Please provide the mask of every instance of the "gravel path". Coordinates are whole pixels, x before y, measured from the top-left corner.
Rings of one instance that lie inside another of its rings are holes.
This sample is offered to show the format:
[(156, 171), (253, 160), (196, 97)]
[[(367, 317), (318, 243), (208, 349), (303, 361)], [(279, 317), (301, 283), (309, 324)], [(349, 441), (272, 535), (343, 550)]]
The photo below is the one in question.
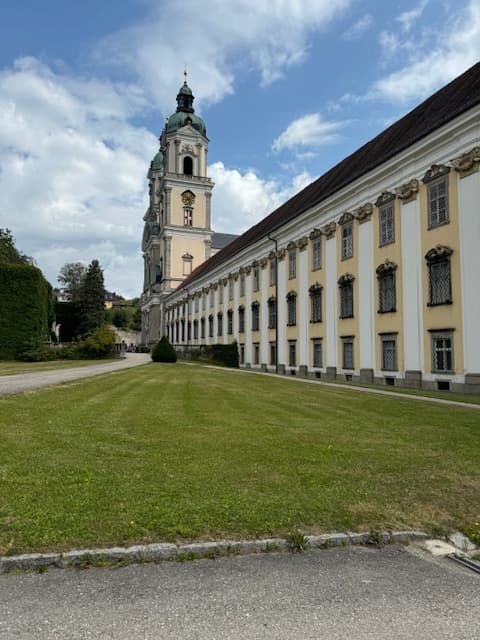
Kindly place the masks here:
[(65, 369), (13, 375), (9, 376), (0, 376), (0, 396), (10, 395), (34, 389), (67, 382), (78, 379), (91, 377), (97, 375), (129, 368), (145, 364), (151, 361), (149, 354), (126, 353), (126, 357), (118, 360), (89, 366)]

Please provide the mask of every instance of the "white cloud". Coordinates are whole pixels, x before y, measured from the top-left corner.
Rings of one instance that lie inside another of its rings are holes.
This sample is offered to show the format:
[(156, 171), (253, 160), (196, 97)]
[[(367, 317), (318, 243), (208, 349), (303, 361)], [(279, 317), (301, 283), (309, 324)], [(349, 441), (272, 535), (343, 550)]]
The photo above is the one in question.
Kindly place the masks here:
[(242, 173), (238, 169), (227, 169), (222, 162), (217, 162), (209, 166), (209, 174), (215, 183), (213, 206), (214, 227), (216, 231), (232, 233), (241, 233), (270, 213), (312, 181), (312, 177), (306, 172), (294, 176), (288, 184), (282, 184), (277, 180), (265, 180), (258, 176), (254, 170), (250, 169)]
[(422, 0), (418, 6), (411, 10), (402, 13), (395, 19), (400, 23), (401, 27), (404, 32), (409, 32), (415, 23), (421, 16), (427, 5), (430, 0)]
[(349, 41), (357, 40), (373, 25), (374, 21), (373, 17), (369, 14), (365, 14), (360, 18), (348, 29), (342, 34), (342, 39)]
[(292, 149), (303, 146), (317, 147), (337, 140), (339, 131), (348, 123), (344, 122), (328, 121), (323, 120), (319, 113), (305, 115), (293, 121), (274, 141), (272, 145), (272, 149), (277, 152), (286, 149)]
[(403, 40), (386, 32), (381, 35), (380, 42), (390, 57), (400, 58), (403, 64), (399, 69), (377, 80), (364, 95), (345, 94), (339, 101), (354, 103), (376, 100), (382, 100), (398, 104), (426, 97), (476, 63), (480, 57), (480, 3), (476, 0), (470, 0), (462, 9), (453, 8), (454, 13), (445, 20), (443, 29), (427, 30)]
[(145, 20), (135, 26), (113, 34), (104, 40), (96, 51), (96, 59), (104, 63), (121, 65), (123, 69), (129, 69), (147, 91), (153, 102), (167, 113), (171, 107), (171, 97), (178, 89), (183, 64), (187, 63), (198, 105), (217, 102), (234, 91), (234, 75), (241, 67), (259, 70), (261, 84), (267, 85), (281, 77), (286, 68), (300, 63), (306, 55), (309, 35), (325, 27), (351, 5), (352, 0), (271, 0), (267, 3), (257, 0), (238, 0), (229, 3), (224, 0), (183, 0), (165, 0), (161, 3), (150, 0), (151, 12)]
[[(128, 117), (142, 106), (142, 100), (137, 91), (127, 86), (57, 75), (34, 59), (24, 58), (16, 62), (13, 68), (0, 72), (0, 225), (12, 228), (20, 249), (34, 258), (54, 285), (60, 267), (67, 261), (99, 259), (105, 270), (107, 287), (116, 286), (115, 267), (122, 260), (136, 265), (137, 275), (142, 271), (140, 254), (141, 212), (146, 206), (146, 166), (156, 144), (155, 136), (146, 130), (129, 124)], [(127, 295), (138, 295), (139, 279), (121, 276)]]

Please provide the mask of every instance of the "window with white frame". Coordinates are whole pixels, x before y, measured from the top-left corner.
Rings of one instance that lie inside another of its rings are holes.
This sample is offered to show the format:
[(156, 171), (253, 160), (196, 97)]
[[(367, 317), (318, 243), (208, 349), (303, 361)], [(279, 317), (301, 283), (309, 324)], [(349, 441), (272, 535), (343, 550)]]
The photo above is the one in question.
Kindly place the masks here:
[(429, 297), (428, 306), (434, 306), (452, 303), (451, 263), (451, 256), (453, 252), (449, 247), (438, 245), (428, 252), (425, 257), (427, 262), (429, 286)]
[(395, 242), (395, 231), (394, 208), (394, 203), (392, 202), (381, 207), (379, 215), (379, 244), (382, 246)]
[(238, 310), (239, 334), (240, 333), (244, 333), (245, 331), (245, 310), (243, 306), (240, 306)]
[(350, 274), (346, 274), (338, 280), (340, 299), (340, 319), (354, 318), (353, 286), (354, 276)]
[(193, 209), (189, 207), (184, 207), (183, 212), (184, 210), (184, 226), (193, 226)]
[(295, 367), (296, 365), (296, 341), (294, 340), (289, 340), (288, 343), (289, 365), (291, 367)]
[(311, 313), (311, 322), (313, 323), (322, 322), (322, 287), (317, 284), (310, 287), (309, 292), (310, 297)]
[(239, 345), (239, 358), (240, 364), (245, 364), (245, 345), (241, 343)]
[(270, 257), (269, 262), (269, 278), (270, 286), (275, 286), (276, 282), (277, 264), (276, 257)]
[(276, 302), (276, 298), (272, 296), (268, 300), (267, 305), (268, 303), (268, 329), (276, 329), (277, 315)]
[(233, 310), (229, 309), (227, 313), (227, 334), (232, 336), (233, 332)]
[(193, 323), (193, 336), (194, 340), (197, 340), (198, 338), (198, 320), (194, 320)]
[(396, 334), (381, 334), (380, 338), (381, 342), (381, 358), (382, 370), (390, 371), (394, 371), (398, 369), (397, 360), (397, 341)]
[(242, 272), (239, 277), (239, 293), (240, 297), (246, 296), (245, 295), (245, 274)]
[(323, 357), (322, 340), (318, 338), (312, 339), (313, 361), (313, 367), (318, 368), (323, 367)]
[(431, 338), (432, 360), (432, 371), (435, 372), (441, 373), (454, 371), (453, 346), (453, 330), (444, 330), (442, 331), (431, 331)]
[(348, 259), (353, 257), (353, 222), (343, 224), (341, 237), (342, 239), (342, 260)]
[(343, 369), (354, 369), (354, 338), (350, 336), (348, 337), (342, 338)]
[(448, 193), (448, 183), (447, 178), (443, 179), (427, 185), (428, 193), (428, 227), (433, 228), (445, 224), (449, 222)]
[(251, 306), (252, 316), (252, 331), (258, 331), (260, 327), (259, 325), (260, 323), (260, 307), (259, 303), (256, 301), (254, 302), (253, 302)]
[(255, 265), (252, 270), (253, 290), (256, 293), (259, 289), (260, 283), (260, 270), (258, 265)]
[(312, 239), (312, 243), (311, 247), (312, 251), (312, 269), (313, 271), (321, 269), (322, 264), (322, 240), (321, 235)]
[(219, 312), (217, 315), (217, 336), (221, 337), (223, 333), (223, 316), (222, 312)]
[(253, 350), (254, 364), (257, 365), (260, 363), (260, 346), (258, 342), (257, 343), (253, 343)]
[(289, 279), (294, 279), (296, 276), (296, 247), (292, 247), (288, 249), (288, 271)]
[(214, 319), (213, 315), (209, 315), (208, 322), (209, 333), (209, 337), (212, 338), (214, 337)]
[(396, 312), (396, 264), (387, 260), (387, 261), (379, 266), (376, 270), (378, 286), (378, 312), (383, 313)]
[(272, 341), (269, 344), (269, 353), (270, 357), (269, 359), (269, 363), (272, 367), (276, 365), (276, 342)]
[(292, 291), (287, 294), (286, 298), (287, 304), (287, 326), (296, 326), (296, 312), (297, 296), (296, 292)]

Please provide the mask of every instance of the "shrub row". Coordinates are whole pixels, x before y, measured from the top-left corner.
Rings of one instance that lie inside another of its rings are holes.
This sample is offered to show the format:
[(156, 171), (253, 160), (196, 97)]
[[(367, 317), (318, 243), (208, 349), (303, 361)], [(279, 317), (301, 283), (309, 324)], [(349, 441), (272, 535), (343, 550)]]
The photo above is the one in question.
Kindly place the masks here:
[(64, 347), (53, 347), (42, 342), (32, 340), (24, 343), (23, 347), (17, 354), (17, 359), (23, 361), (33, 362), (57, 360), (64, 359), (99, 359), (107, 357), (112, 353), (115, 342), (115, 335), (112, 330), (105, 326), (101, 326), (83, 340), (77, 343)]

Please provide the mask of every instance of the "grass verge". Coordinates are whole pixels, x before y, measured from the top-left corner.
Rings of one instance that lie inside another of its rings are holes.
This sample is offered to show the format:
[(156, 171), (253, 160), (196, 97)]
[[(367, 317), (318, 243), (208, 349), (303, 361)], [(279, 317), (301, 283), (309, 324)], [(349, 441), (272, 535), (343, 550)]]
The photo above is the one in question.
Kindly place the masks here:
[(0, 554), (162, 541), (188, 541), (196, 539), (284, 536), (298, 530), (305, 534), (329, 531), (457, 527), (479, 520), (480, 470), (480, 445), (479, 412), (472, 409), (425, 403), (312, 384), (293, 384), (288, 380), (195, 366), (153, 364), (56, 387), (0, 399)]

